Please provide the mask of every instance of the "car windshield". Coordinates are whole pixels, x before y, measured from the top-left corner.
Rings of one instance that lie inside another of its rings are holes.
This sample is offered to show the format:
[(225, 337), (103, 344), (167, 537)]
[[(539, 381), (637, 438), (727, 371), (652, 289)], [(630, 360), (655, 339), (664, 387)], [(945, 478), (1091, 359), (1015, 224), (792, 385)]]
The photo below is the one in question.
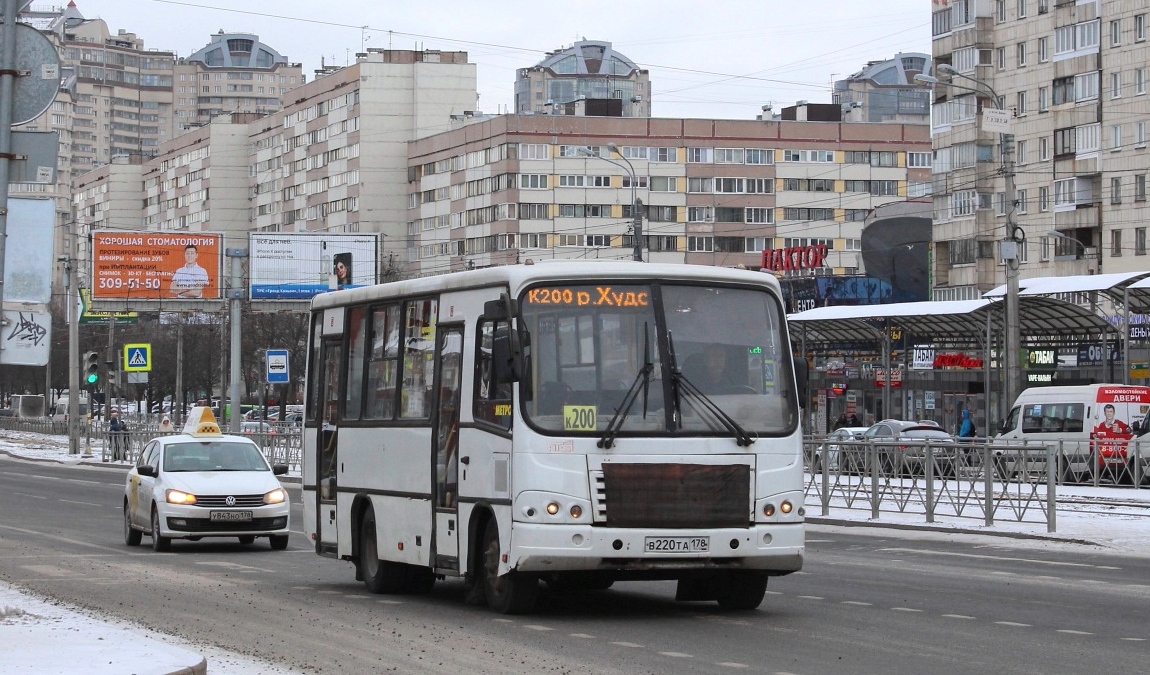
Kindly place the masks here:
[(212, 471), (268, 471), (269, 467), (258, 447), (254, 444), (229, 441), (199, 441), (170, 444), (165, 448), (162, 470), (170, 472)]

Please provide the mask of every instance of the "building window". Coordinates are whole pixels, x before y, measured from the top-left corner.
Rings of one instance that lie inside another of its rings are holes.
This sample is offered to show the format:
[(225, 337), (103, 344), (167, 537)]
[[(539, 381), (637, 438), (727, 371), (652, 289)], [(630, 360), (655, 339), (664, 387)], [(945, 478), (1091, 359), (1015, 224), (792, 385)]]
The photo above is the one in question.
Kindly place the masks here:
[(1006, 21), (1006, 0), (995, 0), (995, 17), (997, 23), (1002, 23)]
[(1074, 87), (1075, 101), (1082, 101), (1086, 100), (1097, 99), (1099, 95), (1100, 81), (1100, 73), (1096, 71), (1076, 75), (1074, 78)]
[(713, 237), (689, 236), (687, 243), (687, 252), (713, 252)]
[(713, 148), (705, 147), (687, 147), (687, 163), (712, 163)]
[(1027, 6), (1028, 0), (1018, 0), (1017, 6), (1017, 10), (1018, 18), (1025, 18), (1027, 15)]
[(1050, 147), (1049, 138), (1045, 137), (1039, 138), (1039, 161), (1046, 161), (1050, 159)]
[(1110, 22), (1111, 47), (1121, 46), (1121, 21), (1116, 19), (1111, 21)]
[(1029, 145), (1028, 140), (1018, 140), (1016, 146), (1016, 163), (1020, 165), (1024, 165), (1028, 163), (1028, 153)]
[(1110, 181), (1110, 204), (1117, 205), (1122, 203), (1121, 192), (1121, 179), (1118, 177), (1112, 177)]
[(714, 222), (714, 214), (713, 207), (707, 206), (701, 207), (688, 207), (687, 211), (688, 215), (688, 222)]
[(1136, 42), (1145, 40), (1146, 36), (1146, 15), (1144, 14), (1134, 15), (1134, 38)]
[(1145, 94), (1146, 91), (1145, 86), (1145, 68), (1136, 68), (1134, 71), (1135, 93), (1138, 95)]
[(1021, 42), (1016, 45), (1017, 58), (1018, 62), (1018, 67), (1026, 67), (1026, 42)]
[(745, 211), (745, 222), (753, 224), (768, 224), (773, 223), (773, 209), (765, 207), (747, 207)]
[(1018, 91), (1016, 97), (1016, 116), (1023, 116), (1027, 114), (1027, 104), (1026, 91)]
[(1048, 61), (1049, 57), (1048, 44), (1048, 37), (1040, 37), (1038, 40), (1038, 59), (1039, 63)]
[(930, 168), (932, 165), (932, 153), (928, 152), (907, 152), (907, 164), (908, 168)]
[(746, 164), (761, 165), (773, 164), (773, 150), (753, 148), (749, 148), (745, 150), (745, 158)]
[(1122, 229), (1115, 229), (1111, 231), (1111, 257), (1121, 257), (1122, 253)]
[(1146, 201), (1146, 174), (1138, 174), (1134, 176), (1134, 201), (1138, 202), (1142, 202)]
[(1049, 187), (1040, 187), (1038, 197), (1038, 206), (1040, 212), (1045, 212), (1049, 210)]
[(1122, 146), (1122, 140), (1121, 125), (1112, 125), (1110, 130), (1111, 140), (1111, 144), (1110, 146), (1112, 150), (1119, 150)]
[(677, 192), (677, 178), (672, 176), (650, 176), (650, 191), (655, 192)]
[(1135, 229), (1135, 249), (1134, 254), (1137, 255), (1142, 256), (1146, 255), (1146, 235), (1147, 227), (1139, 227)]
[(744, 164), (745, 151), (741, 148), (717, 148), (714, 152), (715, 163), (720, 164)]
[(1000, 47), (996, 49), (996, 62), (998, 70), (1005, 70), (1006, 66), (1006, 47)]
[(1052, 102), (1054, 106), (1070, 102), (1074, 99), (1074, 76), (1066, 76), (1068, 77), (1057, 78), (1052, 82), (1053, 94)]
[(548, 189), (548, 180), (549, 176), (545, 174), (520, 174), (520, 189)]
[(1016, 212), (1019, 214), (1027, 214), (1027, 190), (1023, 189), (1021, 190), (1017, 190), (1016, 197)]
[(1111, 98), (1116, 99), (1121, 97), (1121, 72), (1115, 72), (1111, 74)]

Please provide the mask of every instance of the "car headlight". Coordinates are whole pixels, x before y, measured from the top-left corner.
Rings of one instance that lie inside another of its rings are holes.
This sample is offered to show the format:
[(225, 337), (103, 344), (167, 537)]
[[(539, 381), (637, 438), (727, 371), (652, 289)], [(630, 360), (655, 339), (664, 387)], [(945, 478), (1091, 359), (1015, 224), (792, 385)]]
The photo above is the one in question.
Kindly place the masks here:
[(178, 490), (172, 489), (168, 489), (166, 492), (166, 499), (167, 503), (188, 505), (195, 504), (197, 500), (195, 495)]
[(265, 494), (263, 500), (264, 504), (277, 504), (285, 502), (287, 498), (286, 492), (281, 488), (277, 488)]

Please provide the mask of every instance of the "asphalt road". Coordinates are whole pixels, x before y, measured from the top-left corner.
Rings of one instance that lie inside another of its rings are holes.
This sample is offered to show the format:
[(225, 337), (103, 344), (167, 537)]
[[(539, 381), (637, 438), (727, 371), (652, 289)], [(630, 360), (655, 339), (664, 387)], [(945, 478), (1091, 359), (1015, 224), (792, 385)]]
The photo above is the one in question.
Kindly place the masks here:
[[(531, 616), (505, 617), (463, 603), (460, 581), (440, 582), (428, 596), (376, 596), (354, 581), (351, 564), (317, 557), (297, 533), (286, 552), (271, 551), (264, 539), (246, 547), (230, 540), (173, 543), (171, 554), (124, 546), (121, 531), (122, 470), (66, 467), (0, 458), (0, 579), (53, 598), (138, 623), (152, 629), (315, 673), (626, 673), (1023, 673), (1144, 672), (1150, 659), (1150, 624), (1144, 617), (1150, 598), (1150, 560), (1110, 556), (1081, 546), (1035, 551), (956, 536), (931, 540), (813, 527), (808, 533), (807, 564), (802, 573), (772, 581), (766, 600), (757, 612), (727, 613), (712, 603), (675, 603), (673, 583), (624, 583), (604, 592), (564, 595), (543, 593), (539, 610)], [(290, 489), (297, 523), (300, 492)]]

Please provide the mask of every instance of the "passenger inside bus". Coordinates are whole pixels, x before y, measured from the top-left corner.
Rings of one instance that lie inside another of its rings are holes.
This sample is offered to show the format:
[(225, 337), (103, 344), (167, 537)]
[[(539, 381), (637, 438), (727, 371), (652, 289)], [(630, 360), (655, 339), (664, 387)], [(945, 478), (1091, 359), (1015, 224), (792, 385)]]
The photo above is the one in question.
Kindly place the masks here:
[(736, 378), (732, 372), (726, 346), (715, 344), (707, 346), (703, 352), (691, 354), (684, 365), (683, 373), (691, 383), (698, 387), (706, 394), (722, 394), (739, 393), (746, 388), (746, 378)]

